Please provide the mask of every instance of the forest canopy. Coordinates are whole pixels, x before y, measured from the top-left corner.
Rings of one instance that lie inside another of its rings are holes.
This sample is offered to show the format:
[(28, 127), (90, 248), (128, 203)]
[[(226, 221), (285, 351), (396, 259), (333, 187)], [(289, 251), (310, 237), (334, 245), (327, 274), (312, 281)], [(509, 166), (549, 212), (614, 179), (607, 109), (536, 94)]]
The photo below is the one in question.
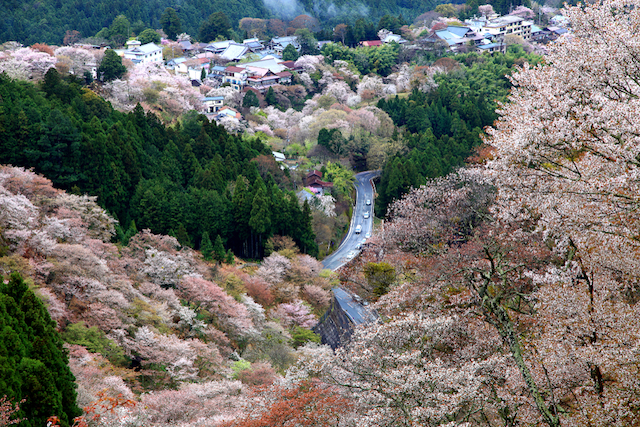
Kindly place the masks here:
[[(257, 137), (247, 138), (229, 134), (221, 127), (194, 112), (173, 127), (165, 126), (151, 113), (145, 114), (140, 105), (128, 114), (118, 112), (91, 91), (80, 86), (72, 77), (68, 80), (61, 79), (55, 69), (50, 69), (40, 86), (11, 80), (5, 76), (0, 76), (0, 93), (3, 103), (0, 113), (0, 162), (31, 168), (49, 178), (59, 187), (77, 193), (97, 196), (100, 204), (118, 219), (123, 233), (131, 228), (150, 229), (155, 233), (173, 235), (184, 245), (199, 247), (203, 232), (213, 239), (220, 235), (227, 247), (242, 257), (261, 257), (267, 240), (274, 234), (291, 236), (303, 252), (315, 255), (317, 250), (311, 225), (311, 212), (308, 205), (300, 206), (296, 196), (291, 191), (289, 178), (277, 167), (269, 149)], [(259, 156), (266, 165), (259, 171), (256, 160)]]

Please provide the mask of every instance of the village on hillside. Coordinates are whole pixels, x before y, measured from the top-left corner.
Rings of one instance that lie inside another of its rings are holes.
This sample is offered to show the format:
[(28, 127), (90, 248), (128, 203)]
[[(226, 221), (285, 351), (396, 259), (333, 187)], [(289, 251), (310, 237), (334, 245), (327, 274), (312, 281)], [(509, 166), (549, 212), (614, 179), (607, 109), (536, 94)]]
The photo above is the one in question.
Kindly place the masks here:
[[(268, 89), (277, 85), (292, 85), (295, 74), (305, 70), (288, 57), (285, 51), (294, 52), (295, 59), (302, 54), (302, 44), (295, 35), (279, 37), (263, 40), (256, 37), (244, 39), (240, 42), (232, 40), (221, 40), (209, 43), (197, 43), (188, 34), (180, 34), (176, 43), (163, 37), (160, 43), (142, 43), (136, 39), (128, 41), (125, 47), (115, 51), (132, 67), (156, 65), (173, 75), (187, 78), (193, 87), (219, 88), (229, 87), (243, 94), (249, 91), (264, 96)], [(377, 47), (396, 42), (406, 51), (434, 50), (457, 53), (477, 52), (481, 53), (506, 52), (508, 45), (521, 44), (529, 51), (544, 54), (545, 45), (570, 31), (566, 18), (558, 14), (546, 19), (550, 25), (544, 26), (538, 25), (531, 9), (521, 6), (508, 15), (499, 16), (488, 4), (480, 7), (481, 15), (462, 21), (452, 18), (441, 17), (431, 22), (429, 27), (414, 27), (410, 40), (385, 29), (378, 31), (378, 39), (361, 41), (357, 44), (362, 47)], [(212, 119), (238, 124), (243, 121), (243, 115), (233, 106), (225, 102), (225, 95), (202, 96), (194, 107)], [(109, 47), (78, 42), (73, 46), (91, 51), (103, 50)], [(90, 59), (81, 65), (91, 70), (94, 79), (99, 79), (96, 61)], [(318, 51), (333, 41), (317, 41)]]

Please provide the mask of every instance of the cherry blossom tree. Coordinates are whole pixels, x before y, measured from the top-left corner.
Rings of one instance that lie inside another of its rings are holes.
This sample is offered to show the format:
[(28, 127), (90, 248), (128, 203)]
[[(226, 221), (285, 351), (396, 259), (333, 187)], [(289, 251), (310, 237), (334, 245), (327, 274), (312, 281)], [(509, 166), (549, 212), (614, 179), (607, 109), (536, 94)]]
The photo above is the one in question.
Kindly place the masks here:
[(485, 220), (489, 214), (489, 207), (493, 200), (492, 187), (478, 179), (477, 175), (467, 170), (462, 170), (443, 178), (436, 179), (424, 186), (411, 192), (402, 199), (393, 204), (389, 214), (392, 221), (384, 230), (386, 243), (394, 243), (404, 250), (419, 252), (433, 252), (443, 248), (442, 243), (462, 242), (468, 239), (475, 227)]
[(525, 19), (533, 19), (535, 16), (534, 11), (529, 8), (523, 5), (519, 5), (509, 14), (519, 16)]
[(358, 411), (361, 417), (359, 426), (406, 426), (421, 425), (432, 426), (444, 424), (453, 419), (469, 419), (470, 414), (479, 409), (475, 401), (482, 386), (482, 377), (477, 373), (483, 368), (482, 363), (471, 361), (467, 363), (454, 363), (438, 356), (438, 348), (459, 346), (456, 320), (449, 318), (425, 318), (420, 316), (408, 315), (393, 319), (389, 322), (357, 331), (352, 344), (348, 348), (340, 349), (329, 371), (329, 381), (345, 386), (353, 392), (353, 399), (362, 403)]
[(176, 286), (184, 276), (192, 276), (195, 272), (186, 260), (179, 254), (173, 255), (167, 252), (161, 251), (152, 248), (147, 250), (144, 263), (145, 267), (142, 272), (149, 277), (151, 281), (159, 285), (170, 286)]
[(70, 72), (75, 75), (82, 76), (85, 71), (91, 71), (92, 67), (95, 67), (97, 63), (96, 58), (91, 51), (81, 48), (77, 48), (69, 46), (64, 46), (56, 49), (54, 52), (55, 56), (59, 62), (63, 62), (67, 64)]
[(482, 5), (478, 7), (478, 11), (484, 16), (490, 16), (494, 14), (495, 13), (492, 5), (488, 4), (484, 5)]
[(215, 316), (219, 327), (226, 332), (230, 333), (235, 337), (248, 335), (254, 333), (255, 327), (252, 320), (252, 316), (249, 312), (246, 305), (239, 303), (223, 291), (219, 286), (214, 283), (195, 276), (186, 276), (180, 283), (178, 288), (185, 297), (196, 304), (201, 306)]
[(326, 309), (329, 305), (331, 298), (330, 293), (319, 286), (315, 285), (308, 285), (303, 287), (303, 293), (304, 299), (308, 302), (313, 306), (320, 309)]
[[(545, 327), (543, 336), (551, 340), (538, 351), (559, 360), (552, 364), (554, 373), (571, 368), (582, 372), (589, 381), (581, 382), (576, 405), (582, 411), (573, 415), (584, 420), (601, 420), (608, 425), (625, 424), (633, 412), (621, 413), (616, 406), (637, 393), (637, 387), (624, 381), (630, 375), (623, 367), (636, 338), (625, 331), (636, 307), (632, 300), (622, 296), (637, 279), (638, 255), (637, 225), (640, 218), (636, 208), (638, 201), (638, 93), (635, 47), (629, 47), (626, 41), (640, 21), (640, 13), (623, 1), (603, 1), (587, 6), (570, 8), (565, 12), (572, 24), (573, 34), (550, 47), (545, 64), (533, 68), (526, 66), (512, 76), (514, 88), (508, 102), (501, 107), (501, 117), (486, 139), (495, 149), (495, 160), (489, 162), (489, 169), (498, 187), (498, 203), (496, 211), (502, 218), (537, 218), (537, 226), (567, 259), (563, 269), (550, 268), (547, 286), (540, 290), (540, 307), (546, 313), (560, 311), (560, 329)], [(567, 363), (558, 348), (568, 342), (580, 356)], [(609, 336), (608, 330), (620, 331)]]
[(322, 55), (302, 55), (295, 63), (295, 67), (304, 69), (304, 71), (308, 73), (312, 73), (318, 70), (321, 66), (323, 62), (324, 58)]
[(6, 395), (0, 398), (0, 426), (7, 426), (17, 424), (23, 420), (19, 418), (14, 418), (16, 413), (20, 410), (19, 402), (15, 403), (8, 399)]
[(302, 301), (298, 300), (291, 303), (284, 303), (280, 304), (270, 313), (270, 317), (280, 320), (280, 321), (284, 327), (289, 328), (295, 326), (299, 326), (305, 328), (311, 328), (317, 323), (317, 319), (310, 311), (307, 305), (305, 305)]
[(274, 285), (282, 281), (286, 273), (291, 267), (291, 261), (285, 257), (276, 252), (274, 252), (268, 257), (264, 259), (262, 264), (256, 272), (256, 275), (264, 280), (269, 284)]
[(56, 65), (56, 57), (44, 52), (30, 48), (20, 48), (9, 53), (11, 54), (0, 61), (0, 72), (5, 72), (11, 77), (15, 79), (26, 80), (41, 80), (49, 69)]

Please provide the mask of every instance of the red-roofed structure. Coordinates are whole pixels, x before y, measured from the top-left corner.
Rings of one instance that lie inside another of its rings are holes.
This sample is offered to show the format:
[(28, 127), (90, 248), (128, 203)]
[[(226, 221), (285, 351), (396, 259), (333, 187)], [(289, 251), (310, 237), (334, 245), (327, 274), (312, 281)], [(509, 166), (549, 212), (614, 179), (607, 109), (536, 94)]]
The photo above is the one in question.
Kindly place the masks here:
[(322, 173), (316, 170), (312, 170), (307, 176), (305, 180), (305, 186), (310, 188), (318, 193), (325, 192), (325, 189), (329, 189), (333, 187), (333, 183), (327, 182), (322, 181)]

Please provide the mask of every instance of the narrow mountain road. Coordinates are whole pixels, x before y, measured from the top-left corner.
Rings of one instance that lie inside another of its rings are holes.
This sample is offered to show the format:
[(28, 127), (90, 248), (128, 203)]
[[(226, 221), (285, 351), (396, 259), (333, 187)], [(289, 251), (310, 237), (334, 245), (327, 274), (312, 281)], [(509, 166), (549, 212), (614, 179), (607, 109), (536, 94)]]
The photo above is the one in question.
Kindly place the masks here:
[(356, 202), (349, 230), (346, 236), (340, 246), (334, 253), (323, 260), (323, 265), (325, 269), (336, 270), (352, 259), (358, 254), (360, 246), (371, 234), (373, 230), (373, 220), (374, 190), (370, 180), (380, 175), (380, 171), (368, 171), (357, 173), (354, 185), (356, 189)]

